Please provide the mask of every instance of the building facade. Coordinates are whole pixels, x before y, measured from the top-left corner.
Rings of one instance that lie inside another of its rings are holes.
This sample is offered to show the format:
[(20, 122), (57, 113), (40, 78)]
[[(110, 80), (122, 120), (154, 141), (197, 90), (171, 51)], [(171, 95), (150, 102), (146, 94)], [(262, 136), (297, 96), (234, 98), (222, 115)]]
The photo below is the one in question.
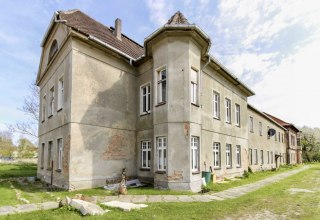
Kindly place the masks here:
[[(249, 167), (249, 145), (261, 148), (265, 146), (256, 144), (257, 140), (250, 141), (248, 120), (250, 114), (267, 121), (283, 133), (286, 129), (264, 114), (258, 113), (248, 106), (247, 98), (255, 94), (251, 90), (208, 53), (211, 43), (210, 38), (197, 26), (191, 23), (179, 12), (173, 15), (168, 22), (145, 39), (143, 47), (121, 33), (121, 21), (117, 18), (114, 28), (105, 26), (78, 10), (56, 12), (42, 41), (42, 52), (37, 81), (40, 91), (39, 157), (38, 166), (38, 177), (44, 181), (63, 188), (81, 189), (102, 186), (109, 182), (119, 180), (123, 167), (128, 177), (135, 177), (154, 183), (154, 187), (197, 191), (201, 190), (201, 171), (213, 171), (219, 178), (240, 175)], [(275, 155), (284, 155), (281, 142), (269, 147)], [(266, 169), (272, 168), (275, 162), (265, 166)]]

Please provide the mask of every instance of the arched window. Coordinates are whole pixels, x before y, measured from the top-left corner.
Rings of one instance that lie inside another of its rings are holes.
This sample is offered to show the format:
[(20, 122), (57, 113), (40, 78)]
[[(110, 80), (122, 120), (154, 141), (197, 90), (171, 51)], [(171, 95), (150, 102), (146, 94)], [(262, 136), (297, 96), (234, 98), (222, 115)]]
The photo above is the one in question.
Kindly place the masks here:
[(49, 53), (48, 62), (48, 64), (56, 53), (58, 49), (58, 44), (56, 40), (54, 40), (51, 45)]

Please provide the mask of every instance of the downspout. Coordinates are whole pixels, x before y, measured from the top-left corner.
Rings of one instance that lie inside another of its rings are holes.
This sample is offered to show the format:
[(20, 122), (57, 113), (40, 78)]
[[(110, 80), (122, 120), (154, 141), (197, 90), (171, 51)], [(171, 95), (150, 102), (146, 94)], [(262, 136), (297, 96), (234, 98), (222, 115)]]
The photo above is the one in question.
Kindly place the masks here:
[(211, 62), (210, 55), (208, 61), (201, 69), (200, 72), (200, 78), (199, 82), (200, 86), (200, 104), (201, 102), (200, 106), (202, 107), (202, 75), (203, 69)]

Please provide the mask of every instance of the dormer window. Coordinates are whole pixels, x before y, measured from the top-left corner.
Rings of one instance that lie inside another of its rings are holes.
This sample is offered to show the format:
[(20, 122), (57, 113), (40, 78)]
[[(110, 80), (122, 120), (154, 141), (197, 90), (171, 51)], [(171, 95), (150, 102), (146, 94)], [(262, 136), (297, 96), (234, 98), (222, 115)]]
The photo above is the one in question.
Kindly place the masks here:
[(51, 45), (49, 53), (48, 62), (49, 64), (50, 62), (51, 61), (53, 57), (56, 53), (58, 50), (58, 44), (56, 40), (54, 40)]

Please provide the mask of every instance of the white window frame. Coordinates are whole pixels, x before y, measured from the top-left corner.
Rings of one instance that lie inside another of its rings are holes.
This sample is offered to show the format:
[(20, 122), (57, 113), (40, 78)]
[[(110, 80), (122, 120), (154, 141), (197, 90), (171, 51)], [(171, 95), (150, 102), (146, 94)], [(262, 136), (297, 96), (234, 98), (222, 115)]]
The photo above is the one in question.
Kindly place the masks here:
[(253, 127), (254, 121), (253, 123), (253, 118), (251, 115), (249, 118), (249, 130), (252, 134), (253, 132)]
[(213, 92), (213, 118), (218, 119), (220, 119), (220, 94), (214, 91)]
[[(142, 115), (147, 114), (151, 112), (151, 83), (149, 82), (141, 86), (140, 87), (140, 115)], [(145, 104), (144, 101), (144, 97), (145, 99)], [(145, 92), (144, 94), (144, 90), (145, 88)]]
[(53, 145), (53, 141), (49, 141), (48, 144), (47, 159), (47, 169), (52, 169), (51, 164), (52, 159), (54, 158), (52, 158), (53, 154), (52, 156)]
[(55, 100), (53, 99), (55, 99), (54, 95), (55, 91), (54, 86), (52, 86), (49, 91), (50, 96), (49, 99), (49, 106), (48, 117), (51, 117), (53, 115), (54, 111), (54, 104)]
[(270, 139), (270, 137), (269, 132), (270, 128), (271, 127), (267, 126), (267, 138)]
[(240, 105), (239, 104), (235, 104), (235, 125), (239, 127), (240, 127), (241, 112)]
[(150, 169), (151, 167), (151, 141), (149, 140), (145, 140), (141, 141), (141, 168), (146, 169)]
[(46, 94), (44, 94), (42, 100), (42, 114), (41, 112), (42, 116), (42, 122), (44, 122), (46, 117), (46, 104), (47, 106), (46, 98)]
[(65, 77), (61, 76), (58, 81), (58, 90), (57, 105), (57, 109), (58, 111), (62, 109), (64, 104), (64, 78)]
[[(167, 70), (166, 68), (162, 68), (157, 71), (157, 103), (159, 104), (164, 103), (166, 102), (167, 90)], [(162, 72), (165, 72), (165, 79), (163, 76)], [(163, 89), (163, 85), (165, 85), (165, 86)], [(164, 92), (163, 90), (164, 88)]]
[(259, 133), (261, 137), (263, 134), (262, 126), (262, 122), (259, 122)]
[[(191, 103), (197, 105), (198, 103), (198, 86), (199, 82), (198, 84), (199, 73), (198, 71), (192, 68), (191, 69), (190, 80), (191, 84), (190, 86), (190, 90), (191, 96), (190, 94), (191, 102)], [(193, 79), (192, 75), (194, 75), (195, 73), (195, 79)]]
[(236, 167), (241, 167), (241, 146), (240, 145), (236, 145)]
[(260, 151), (261, 156), (260, 154), (261, 164), (264, 164), (264, 155), (263, 150), (260, 150)]
[(63, 140), (64, 139), (61, 138), (57, 139), (57, 170), (60, 171), (62, 170), (63, 153)]
[(277, 131), (275, 129), (275, 141), (277, 141)]
[(214, 169), (219, 169), (221, 166), (221, 146), (219, 142), (214, 142), (213, 145), (213, 165)]
[(195, 172), (199, 171), (199, 137), (193, 136), (191, 138), (191, 168), (193, 172)]
[(165, 137), (157, 137), (157, 167), (158, 171), (166, 171), (167, 167), (167, 138)]
[(227, 98), (225, 100), (226, 114), (226, 123), (231, 123), (231, 100)]
[(226, 144), (226, 166), (227, 168), (231, 168), (232, 166), (232, 148), (231, 144)]
[(249, 161), (250, 165), (253, 165), (253, 153), (252, 148), (249, 148)]

